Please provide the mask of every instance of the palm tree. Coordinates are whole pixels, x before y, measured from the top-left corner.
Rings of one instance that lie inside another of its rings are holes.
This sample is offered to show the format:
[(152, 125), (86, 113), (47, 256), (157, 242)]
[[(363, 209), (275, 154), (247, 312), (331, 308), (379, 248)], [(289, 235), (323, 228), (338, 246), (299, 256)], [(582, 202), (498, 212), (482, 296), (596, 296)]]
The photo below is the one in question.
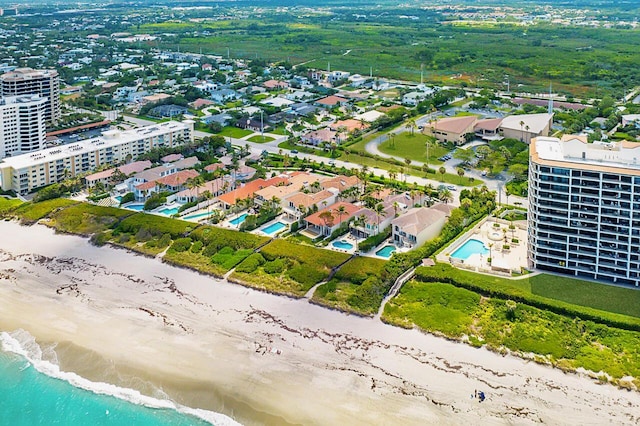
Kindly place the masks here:
[(462, 178), (463, 177), (465, 173), (464, 169), (460, 168), (457, 168), (457, 173), (460, 178)]
[(441, 166), (438, 171), (441, 175), (441, 181), (444, 181), (444, 176), (446, 173), (446, 168), (443, 166)]
[(409, 120), (407, 126), (410, 128), (411, 132), (411, 136), (415, 135), (414, 134), (414, 131), (417, 126), (416, 127), (416, 122), (413, 118)]
[(507, 206), (509, 205), (508, 200), (508, 199), (511, 194), (508, 187), (505, 187), (506, 204)]
[(396, 171), (393, 169), (388, 171), (388, 175), (391, 180), (395, 180), (397, 177), (397, 171)]
[(339, 223), (340, 227), (342, 224), (341, 217), (347, 213), (346, 209), (344, 205), (340, 205), (336, 211), (337, 215), (338, 215)]
[(407, 175), (409, 171), (410, 166), (412, 162), (413, 161), (409, 158), (405, 158), (404, 161), (407, 166), (405, 174), (405, 183), (406, 181)]
[(519, 123), (519, 124), (521, 128), (521, 140), (523, 143), (524, 139), (524, 133), (523, 126), (525, 125), (524, 121), (521, 120)]
[(376, 213), (377, 222), (376, 229), (376, 234), (379, 234), (379, 228), (380, 220), (380, 216), (383, 215), (384, 211), (384, 205), (381, 203), (377, 203), (374, 208), (374, 212)]
[(453, 197), (451, 193), (452, 192), (445, 188), (442, 188), (444, 189), (440, 190), (439, 195), (440, 200), (446, 204), (454, 199), (453, 198)]

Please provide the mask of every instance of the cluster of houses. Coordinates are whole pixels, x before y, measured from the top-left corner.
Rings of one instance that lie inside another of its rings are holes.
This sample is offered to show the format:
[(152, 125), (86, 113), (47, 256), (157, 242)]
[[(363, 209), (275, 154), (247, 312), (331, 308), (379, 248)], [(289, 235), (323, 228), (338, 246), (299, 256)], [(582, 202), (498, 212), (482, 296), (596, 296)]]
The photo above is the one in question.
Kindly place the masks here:
[(235, 165), (227, 161), (208, 165), (203, 170), (210, 172), (226, 170), (226, 174), (205, 182), (193, 183), (200, 174), (193, 168), (199, 164), (196, 157), (183, 158), (179, 153), (163, 157), (161, 166), (152, 167), (150, 161), (139, 161), (86, 176), (86, 186), (113, 185), (119, 193), (132, 192), (138, 202), (144, 201), (157, 192), (170, 192), (169, 201), (183, 204), (198, 200), (204, 195), (209, 198), (208, 205), (219, 209), (227, 215), (245, 210), (259, 211), (265, 205), (280, 207), (282, 219), (288, 223), (299, 222), (303, 234), (313, 239), (321, 239), (331, 236), (336, 230), (349, 224), (349, 230), (355, 238), (364, 239), (378, 234), (391, 227), (391, 239), (396, 246), (411, 249), (438, 235), (453, 207), (440, 203), (427, 207), (428, 203), (423, 197), (406, 193), (394, 194), (384, 189), (371, 195), (378, 201), (375, 208), (367, 207), (357, 199), (362, 190), (362, 183), (358, 177), (340, 175), (329, 177), (302, 171), (285, 172), (268, 178), (252, 179), (256, 173), (255, 169), (243, 163)]

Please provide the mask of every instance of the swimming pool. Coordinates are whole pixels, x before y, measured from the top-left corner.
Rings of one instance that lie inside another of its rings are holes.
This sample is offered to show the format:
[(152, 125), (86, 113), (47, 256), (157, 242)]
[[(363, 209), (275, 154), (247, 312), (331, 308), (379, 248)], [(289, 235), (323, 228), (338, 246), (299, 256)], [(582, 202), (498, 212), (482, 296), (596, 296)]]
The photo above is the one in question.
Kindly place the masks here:
[(165, 208), (159, 211), (159, 213), (160, 213), (167, 216), (172, 216), (178, 213), (179, 209), (178, 207), (175, 207), (171, 208)]
[(231, 224), (235, 226), (241, 224), (246, 219), (247, 215), (247, 213), (244, 213), (236, 218), (229, 221)]
[(451, 257), (460, 259), (465, 260), (474, 254), (480, 254), (485, 255), (489, 253), (489, 249), (486, 248), (483, 242), (475, 239), (468, 239), (464, 244), (454, 251)]
[(144, 204), (131, 204), (125, 207), (125, 208), (136, 211), (142, 211), (144, 208)]
[(392, 255), (392, 253), (396, 251), (396, 247), (395, 247), (391, 245), (387, 245), (380, 249), (374, 253), (378, 256), (388, 258)]
[(183, 219), (187, 220), (198, 219), (209, 216), (213, 214), (212, 212), (202, 212), (204, 213), (200, 213), (186, 216), (181, 219)]
[(121, 201), (123, 197), (121, 196), (114, 196), (116, 197), (112, 197), (119, 202), (121, 202)]
[(276, 233), (276, 232), (281, 230), (287, 226), (287, 225), (281, 222), (276, 222), (264, 228), (260, 229), (263, 233), (270, 235)]
[(341, 241), (334, 241), (332, 244), (332, 246), (336, 247), (336, 248), (348, 250), (352, 249), (354, 247), (353, 244), (350, 243), (344, 240), (339, 240)]

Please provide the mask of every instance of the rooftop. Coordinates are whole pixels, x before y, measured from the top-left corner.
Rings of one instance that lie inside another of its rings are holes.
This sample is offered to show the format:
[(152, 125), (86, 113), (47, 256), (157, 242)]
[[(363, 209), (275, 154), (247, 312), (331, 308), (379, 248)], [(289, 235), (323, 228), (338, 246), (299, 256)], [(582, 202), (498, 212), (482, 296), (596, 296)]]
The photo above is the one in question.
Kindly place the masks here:
[(609, 172), (627, 174), (640, 175), (640, 143), (624, 141), (618, 142), (600, 142), (588, 143), (585, 137), (573, 135), (566, 135), (561, 139), (550, 137), (539, 137), (532, 140), (530, 151), (531, 158), (535, 163), (561, 167), (570, 167)]
[(15, 169), (19, 169), (35, 165), (58, 160), (66, 159), (71, 157), (94, 152), (99, 149), (117, 146), (129, 142), (163, 135), (171, 131), (177, 131), (190, 128), (188, 124), (173, 121), (125, 131), (114, 130), (106, 131), (101, 136), (86, 140), (11, 157), (4, 158), (0, 164), (3, 167), (9, 166)]

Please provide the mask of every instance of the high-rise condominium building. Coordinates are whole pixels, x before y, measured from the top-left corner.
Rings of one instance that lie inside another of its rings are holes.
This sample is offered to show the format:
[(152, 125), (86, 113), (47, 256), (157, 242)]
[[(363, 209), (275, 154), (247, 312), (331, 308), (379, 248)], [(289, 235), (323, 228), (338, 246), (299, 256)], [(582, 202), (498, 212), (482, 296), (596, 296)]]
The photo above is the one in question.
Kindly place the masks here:
[(528, 258), (531, 267), (567, 274), (578, 277), (638, 286), (640, 281), (640, 187), (640, 143), (625, 142), (600, 142), (588, 143), (585, 137), (566, 135), (561, 139), (546, 137), (534, 138), (530, 147), (529, 192), (529, 225)]
[(61, 114), (60, 99), (60, 90), (59, 75), (57, 71), (53, 70), (36, 70), (29, 68), (18, 68), (0, 76), (0, 96), (15, 96), (33, 94), (37, 94), (47, 99), (47, 104), (45, 110), (45, 121), (49, 124), (56, 124), (59, 119)]
[(46, 136), (45, 132), (46, 128), (44, 118), (44, 111), (48, 100), (37, 95), (25, 95), (23, 96), (0, 98), (0, 159), (7, 157), (38, 150), (43, 148)]

